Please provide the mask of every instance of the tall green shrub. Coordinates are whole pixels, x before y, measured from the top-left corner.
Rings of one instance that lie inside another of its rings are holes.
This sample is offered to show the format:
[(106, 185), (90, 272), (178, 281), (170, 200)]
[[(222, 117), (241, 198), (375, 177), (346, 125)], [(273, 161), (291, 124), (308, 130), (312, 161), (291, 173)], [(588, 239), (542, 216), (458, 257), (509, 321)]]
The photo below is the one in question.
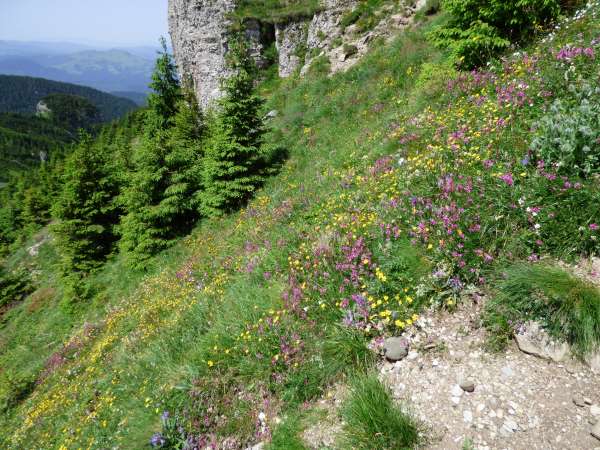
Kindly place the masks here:
[(260, 112), (264, 101), (256, 95), (254, 87), (256, 69), (243, 38), (239, 37), (232, 44), (228, 58), (228, 63), (233, 75), (221, 84), (225, 95), (219, 100), (216, 113), (210, 122), (209, 135), (203, 166), (203, 191), (201, 197), (201, 211), (208, 216), (220, 214), (237, 206), (250, 196), (264, 180), (264, 159), (261, 153), (265, 129)]
[(519, 40), (533, 33), (536, 28), (546, 26), (559, 16), (561, 5), (566, 2), (559, 0), (443, 0), (443, 6), (451, 15), (449, 22), (435, 30), (430, 35), (436, 45), (449, 49), (459, 65), (466, 68), (472, 68), (483, 64), (491, 57), (509, 47), (511, 43)]

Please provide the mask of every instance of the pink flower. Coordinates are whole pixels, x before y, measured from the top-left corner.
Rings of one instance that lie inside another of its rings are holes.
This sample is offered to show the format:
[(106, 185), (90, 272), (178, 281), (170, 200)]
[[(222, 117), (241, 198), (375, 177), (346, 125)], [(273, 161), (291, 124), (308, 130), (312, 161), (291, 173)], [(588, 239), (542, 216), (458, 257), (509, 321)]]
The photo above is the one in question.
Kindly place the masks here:
[(593, 223), (589, 225), (590, 230), (595, 231), (597, 231), (600, 227), (598, 224), (594, 223)]
[(513, 177), (511, 173), (507, 173), (501, 176), (500, 175), (500, 179), (506, 183), (507, 185), (512, 186), (514, 185), (514, 182)]

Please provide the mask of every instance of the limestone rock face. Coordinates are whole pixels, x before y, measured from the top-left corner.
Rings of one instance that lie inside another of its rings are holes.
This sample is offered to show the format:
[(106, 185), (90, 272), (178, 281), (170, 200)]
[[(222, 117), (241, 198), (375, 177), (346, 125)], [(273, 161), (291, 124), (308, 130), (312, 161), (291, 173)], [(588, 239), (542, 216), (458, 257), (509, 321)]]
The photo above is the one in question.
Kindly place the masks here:
[(220, 96), (220, 79), (227, 75), (225, 56), (228, 46), (228, 31), (230, 24), (228, 16), (235, 8), (235, 0), (169, 0), (169, 29), (172, 41), (174, 54), (180, 73), (184, 79), (189, 78), (192, 82), (200, 104), (204, 107)]
[[(372, 30), (361, 31), (354, 25), (344, 28), (341, 24), (343, 17), (358, 5), (359, 0), (322, 0), (321, 8), (310, 17), (293, 17), (274, 24), (253, 19), (246, 20), (243, 25), (251, 48), (251, 52), (260, 68), (268, 63), (263, 52), (274, 43), (278, 51), (279, 76), (286, 77), (298, 72), (303, 76), (317, 57), (329, 59), (332, 72), (343, 71), (355, 64), (368, 50), (369, 45), (375, 37), (390, 39), (400, 30), (410, 25), (415, 11), (424, 4), (424, 0), (400, 2), (397, 6), (387, 5), (377, 13), (378, 23)], [(226, 55), (230, 37), (231, 15), (235, 10), (237, 0), (169, 0), (169, 25), (175, 57), (182, 78), (191, 80), (201, 105), (205, 107), (220, 96), (220, 80), (229, 75), (226, 66)]]

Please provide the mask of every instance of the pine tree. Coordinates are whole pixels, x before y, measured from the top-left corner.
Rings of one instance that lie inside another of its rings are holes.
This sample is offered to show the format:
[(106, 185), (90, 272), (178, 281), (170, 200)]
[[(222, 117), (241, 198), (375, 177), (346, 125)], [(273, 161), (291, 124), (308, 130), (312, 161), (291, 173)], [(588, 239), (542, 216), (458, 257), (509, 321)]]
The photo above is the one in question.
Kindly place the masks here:
[(195, 96), (191, 89), (186, 89), (185, 98), (179, 102), (177, 113), (174, 118), (174, 124), (170, 131), (170, 152), (166, 161), (171, 171), (170, 185), (166, 192), (164, 201), (178, 205), (180, 209), (179, 214), (183, 216), (181, 222), (184, 227), (191, 225), (199, 218), (202, 166), (204, 154), (203, 141), (205, 131), (202, 115)]
[(218, 215), (239, 205), (250, 196), (264, 180), (264, 160), (261, 154), (261, 148), (263, 143), (264, 127), (260, 113), (263, 102), (255, 93), (254, 86), (256, 69), (243, 37), (239, 37), (233, 40), (228, 56), (228, 64), (233, 73), (231, 77), (223, 81), (222, 86), (224, 95), (218, 102), (218, 106), (215, 116), (210, 122), (209, 135), (203, 167), (203, 191), (201, 197), (201, 212), (206, 215)]
[(115, 181), (107, 169), (107, 156), (101, 147), (94, 145), (89, 134), (82, 132), (79, 143), (66, 162), (63, 178), (63, 187), (53, 209), (54, 216), (59, 222), (52, 227), (57, 238), (63, 261), (64, 274), (79, 279), (102, 264), (116, 242), (115, 226), (118, 222), (118, 210), (115, 200), (118, 193)]
[(199, 185), (199, 165), (201, 161), (201, 117), (193, 96), (184, 97), (175, 73), (175, 67), (165, 48), (157, 63), (151, 86), (155, 91), (149, 98), (149, 107), (145, 119), (143, 141), (136, 150), (135, 169), (123, 198), (128, 212), (122, 222), (122, 250), (128, 253), (133, 266), (143, 268), (150, 256), (168, 247), (175, 238), (188, 231), (198, 217), (197, 208), (194, 202)]

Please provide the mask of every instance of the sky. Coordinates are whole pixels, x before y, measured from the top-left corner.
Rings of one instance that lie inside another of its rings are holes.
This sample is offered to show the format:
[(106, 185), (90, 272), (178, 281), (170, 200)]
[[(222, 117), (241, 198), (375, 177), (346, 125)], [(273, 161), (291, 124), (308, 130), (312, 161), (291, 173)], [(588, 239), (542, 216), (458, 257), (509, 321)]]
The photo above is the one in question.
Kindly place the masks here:
[(168, 38), (167, 9), (167, 0), (0, 0), (0, 40), (37, 41), (60, 41), (94, 45), (156, 45), (161, 35)]

